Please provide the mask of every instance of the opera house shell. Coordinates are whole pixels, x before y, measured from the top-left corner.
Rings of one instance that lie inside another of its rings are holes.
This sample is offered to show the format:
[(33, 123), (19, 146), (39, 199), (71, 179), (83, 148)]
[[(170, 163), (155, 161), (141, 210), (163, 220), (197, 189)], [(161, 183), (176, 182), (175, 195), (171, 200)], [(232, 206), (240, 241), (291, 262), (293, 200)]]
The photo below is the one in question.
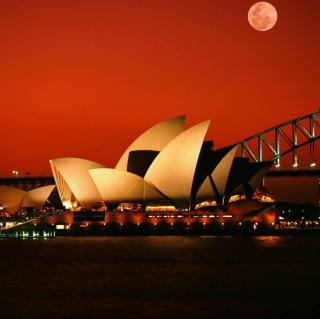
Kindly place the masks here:
[(4, 186), (0, 185), (0, 205), (1, 209), (5, 209), (9, 214), (16, 212), (21, 208), (33, 207), (31, 208), (41, 209), (44, 205), (51, 193), (55, 187), (55, 185), (50, 185), (37, 188), (27, 192), (13, 187)]
[(192, 210), (205, 202), (222, 208), (227, 206), (233, 196), (238, 195), (243, 195), (250, 199), (273, 163), (269, 162), (251, 163), (246, 158), (236, 157), (237, 145), (232, 145), (214, 151), (212, 141), (205, 141), (206, 134), (210, 124), (210, 119), (185, 129), (185, 116), (179, 116), (162, 122), (152, 127), (138, 137), (125, 151), (118, 162), (115, 168), (108, 168), (96, 162), (77, 158), (58, 158), (50, 161), (53, 174), (60, 197), (65, 208), (75, 210), (83, 209), (114, 210), (121, 204), (139, 204), (144, 211), (151, 207), (170, 207), (177, 210)]

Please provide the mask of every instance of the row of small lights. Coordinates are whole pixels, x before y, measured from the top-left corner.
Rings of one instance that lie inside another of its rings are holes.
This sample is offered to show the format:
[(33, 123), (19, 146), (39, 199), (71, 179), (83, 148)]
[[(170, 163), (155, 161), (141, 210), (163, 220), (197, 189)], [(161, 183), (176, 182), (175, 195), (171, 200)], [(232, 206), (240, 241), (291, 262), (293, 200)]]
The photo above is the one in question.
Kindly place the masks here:
[[(256, 229), (258, 225), (258, 222), (255, 222), (253, 225), (254, 229)], [(238, 226), (242, 226), (242, 222), (238, 222)], [(221, 226), (224, 226), (225, 223), (223, 222), (221, 222)], [(85, 223), (84, 226), (88, 226), (89, 224), (90, 223)], [(140, 223), (139, 222), (135, 225), (140, 226)], [(204, 222), (203, 225), (204, 226), (208, 225)], [(120, 226), (123, 226), (123, 224), (121, 221)], [(190, 224), (188, 221), (187, 226), (190, 226)], [(155, 226), (157, 226), (157, 223), (152, 224)], [(171, 226), (175, 225), (173, 224), (175, 223), (170, 223)], [(105, 223), (102, 225), (107, 226), (107, 224)], [(54, 226), (55, 224), (53, 223), (50, 225)], [(68, 224), (69, 228), (72, 224)], [(272, 222), (272, 225), (274, 225), (274, 222)], [(37, 226), (37, 224), (34, 224), (34, 226)]]
[[(317, 163), (313, 162), (309, 164), (311, 168), (312, 167), (314, 167), (317, 165), (315, 164)], [(298, 163), (296, 163), (292, 164), (293, 169), (294, 168), (297, 168), (298, 167)], [(274, 167), (278, 168), (282, 165), (279, 163), (278, 163), (274, 165), (276, 166)]]
[[(282, 216), (279, 216), (279, 220), (284, 220), (286, 219)], [(305, 219), (304, 215), (303, 217), (302, 215), (301, 220), (304, 221)], [(290, 222), (294, 222), (292, 221), (284, 221), (289, 223)], [(317, 218), (320, 219), (320, 216)], [(296, 220), (295, 222), (297, 223)], [(307, 220), (306, 222), (308, 222)]]
[[(38, 238), (40, 237), (40, 233), (38, 232), (33, 231), (32, 234), (32, 236), (30, 236), (30, 233), (28, 232), (22, 231), (21, 236), (23, 237), (27, 237)], [(49, 237), (55, 237), (55, 232), (51, 233), (53, 232), (45, 232), (44, 230), (43, 234), (43, 238), (45, 239)], [(17, 232), (16, 231), (15, 237), (17, 238), (19, 237), (19, 233)]]
[[(280, 216), (279, 215), (279, 219), (284, 220), (284, 217)], [(286, 212), (285, 210), (282, 210), (282, 214), (285, 214)], [(306, 218), (303, 216), (300, 218), (303, 220)], [(289, 213), (291, 213), (291, 212), (290, 208), (287, 212)], [(300, 211), (303, 212), (304, 212), (304, 208), (303, 210)], [(320, 219), (320, 217), (317, 218)]]
[[(300, 222), (294, 221), (281, 221), (281, 223), (280, 221), (281, 225), (285, 225), (289, 226), (292, 225), (297, 226), (301, 223)], [(319, 222), (317, 221), (307, 221), (306, 220), (305, 225), (311, 225), (313, 224), (318, 226), (319, 224)], [(282, 220), (282, 218), (279, 219)]]
[[(149, 215), (146, 217), (151, 218), (185, 218), (185, 216), (183, 215)], [(196, 218), (217, 218), (220, 216), (216, 215), (194, 215), (191, 217)], [(230, 214), (226, 214), (228, 215), (224, 215), (221, 217), (227, 218), (231, 218), (234, 216)]]

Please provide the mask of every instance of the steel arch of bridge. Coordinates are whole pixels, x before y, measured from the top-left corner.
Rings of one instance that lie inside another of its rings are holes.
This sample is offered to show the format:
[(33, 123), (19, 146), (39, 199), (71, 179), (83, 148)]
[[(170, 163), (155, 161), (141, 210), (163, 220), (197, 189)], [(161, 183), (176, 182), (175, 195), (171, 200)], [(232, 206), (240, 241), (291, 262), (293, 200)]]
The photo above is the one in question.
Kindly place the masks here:
[[(298, 157), (297, 150), (305, 145), (310, 144), (310, 166), (312, 167), (316, 165), (314, 157), (315, 143), (316, 140), (320, 139), (320, 135), (316, 134), (316, 127), (320, 127), (320, 111), (309, 114), (281, 124), (268, 129), (243, 140), (238, 143), (241, 153), (241, 157), (245, 157), (247, 153), (251, 159), (256, 162), (260, 162), (264, 160), (273, 160), (276, 167), (280, 167), (280, 158), (292, 152), (292, 165), (295, 169), (298, 165)], [(273, 156), (268, 158), (264, 157), (263, 147), (265, 146), (270, 151)], [(283, 141), (289, 148), (283, 151), (282, 152), (281, 142)], [(258, 147), (255, 150), (248, 144), (253, 142)], [(298, 132), (300, 133), (299, 136), (303, 136), (303, 140), (299, 143), (298, 139)], [(291, 131), (290, 135), (284, 131), (289, 128)], [(267, 133), (269, 137), (268, 140), (264, 137)], [(270, 136), (273, 132), (272, 140), (270, 140)]]

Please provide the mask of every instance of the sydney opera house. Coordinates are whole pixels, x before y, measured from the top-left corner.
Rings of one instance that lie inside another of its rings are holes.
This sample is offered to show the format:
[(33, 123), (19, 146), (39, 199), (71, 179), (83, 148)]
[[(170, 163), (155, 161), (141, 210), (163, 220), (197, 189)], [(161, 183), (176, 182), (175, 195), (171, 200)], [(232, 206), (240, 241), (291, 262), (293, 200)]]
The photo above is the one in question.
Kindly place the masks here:
[(235, 157), (237, 146), (231, 146), (216, 150), (212, 150), (213, 142), (204, 140), (211, 121), (204, 121), (185, 130), (185, 118), (181, 116), (164, 121), (152, 127), (137, 138), (125, 151), (118, 162), (115, 168), (107, 168), (100, 164), (89, 160), (74, 158), (58, 158), (50, 161), (53, 174), (62, 203), (68, 209), (101, 209), (114, 210), (123, 204), (139, 204), (144, 210), (153, 209), (193, 210), (207, 202), (219, 207), (226, 207), (235, 195), (243, 195), (251, 199), (254, 192), (271, 166), (272, 162), (250, 163), (248, 159)]
[[(108, 212), (123, 212), (138, 211), (151, 214), (150, 212), (172, 212), (171, 217), (176, 213), (181, 212), (211, 211), (215, 209), (225, 216), (233, 216), (232, 209), (237, 211), (236, 215), (240, 215), (249, 210), (260, 210), (262, 201), (270, 204), (271, 199), (264, 196), (253, 200), (257, 188), (273, 163), (269, 162), (251, 163), (248, 158), (236, 157), (237, 145), (233, 145), (218, 149), (213, 149), (213, 142), (205, 140), (206, 134), (210, 124), (210, 119), (185, 129), (185, 116), (179, 116), (159, 123), (149, 129), (139, 136), (125, 151), (114, 168), (108, 168), (98, 163), (86, 159), (74, 158), (60, 158), (49, 160), (57, 189), (62, 203), (65, 209), (75, 215), (78, 212), (105, 212), (105, 221), (109, 220)], [(31, 206), (40, 207), (45, 201), (54, 186), (49, 186), (46, 191), (36, 190), (24, 194), (17, 190), (13, 191), (10, 207), (11, 212), (18, 207)], [(0, 191), (0, 204), (5, 207), (5, 193), (3, 187)], [(245, 202), (250, 206), (243, 206)]]

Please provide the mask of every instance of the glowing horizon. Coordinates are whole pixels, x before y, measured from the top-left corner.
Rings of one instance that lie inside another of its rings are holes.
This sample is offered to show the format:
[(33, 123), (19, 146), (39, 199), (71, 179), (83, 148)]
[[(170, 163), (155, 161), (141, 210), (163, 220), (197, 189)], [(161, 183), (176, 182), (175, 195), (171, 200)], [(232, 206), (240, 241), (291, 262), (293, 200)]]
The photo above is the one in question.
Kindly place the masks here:
[(0, 176), (9, 176), (14, 169), (20, 174), (45, 175), (50, 173), (49, 159), (63, 157), (89, 158), (112, 168), (135, 137), (155, 123), (180, 114), (188, 115), (187, 128), (206, 118), (213, 118), (207, 137), (215, 141), (215, 147), (233, 144), (239, 140), (282, 122), (316, 111), (320, 103), (318, 84), (320, 65), (319, 55), (320, 3), (306, 4), (282, 1), (271, 1), (281, 16), (275, 27), (267, 32), (257, 32), (248, 24), (247, 15), (252, 1), (235, 1), (223, 2), (186, 0), (182, 7), (180, 1), (140, 1), (139, 6), (128, 0), (114, 2), (82, 1), (75, 5), (74, 1), (50, 2), (31, 0), (26, 4), (13, 0), (2, 5), (0, 12), (0, 32), (2, 37), (1, 64), (1, 89), (2, 120), (0, 128), (2, 139), (0, 163)]

